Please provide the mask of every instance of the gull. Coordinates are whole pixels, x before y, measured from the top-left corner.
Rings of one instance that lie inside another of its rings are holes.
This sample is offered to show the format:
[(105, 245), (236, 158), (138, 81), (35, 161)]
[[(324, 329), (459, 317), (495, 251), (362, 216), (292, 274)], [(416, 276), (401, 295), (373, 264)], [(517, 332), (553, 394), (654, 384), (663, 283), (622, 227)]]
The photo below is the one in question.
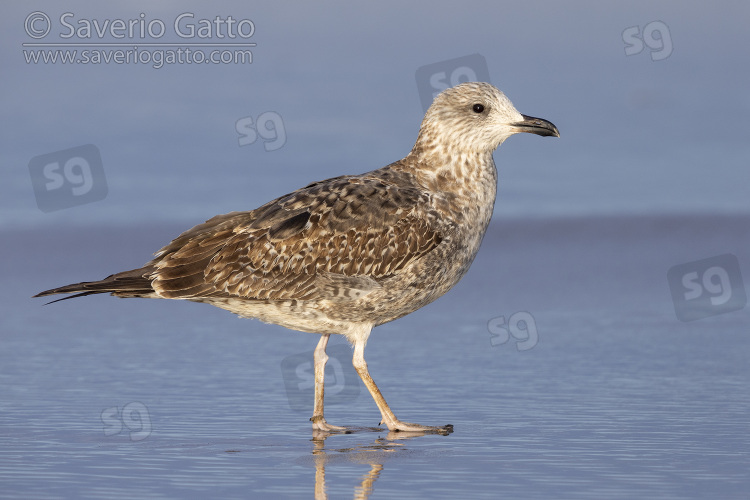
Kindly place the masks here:
[(492, 152), (510, 136), (520, 132), (559, 137), (559, 131), (550, 121), (520, 114), (503, 92), (488, 83), (467, 82), (440, 92), (424, 116), (415, 145), (406, 157), (377, 170), (358, 175), (346, 175), (315, 182), (253, 210), (218, 215), (186, 231), (156, 253), (153, 259), (138, 269), (113, 274), (99, 281), (83, 282), (43, 291), (34, 297), (75, 292), (65, 299), (104, 292), (119, 297), (178, 299), (207, 303), (245, 317), (321, 335), (314, 353), (315, 390), (312, 423), (314, 431), (341, 432), (348, 428), (329, 424), (324, 417), (324, 376), (327, 344), (332, 334), (344, 335), (353, 347), (352, 364), (381, 412), (381, 421), (390, 431), (451, 433), (454, 426), (429, 426), (404, 422), (396, 418), (370, 374), (363, 353), (373, 327), (398, 319), (430, 303), (449, 291), (467, 272), (476, 255), (491, 218), (496, 197), (497, 173)]

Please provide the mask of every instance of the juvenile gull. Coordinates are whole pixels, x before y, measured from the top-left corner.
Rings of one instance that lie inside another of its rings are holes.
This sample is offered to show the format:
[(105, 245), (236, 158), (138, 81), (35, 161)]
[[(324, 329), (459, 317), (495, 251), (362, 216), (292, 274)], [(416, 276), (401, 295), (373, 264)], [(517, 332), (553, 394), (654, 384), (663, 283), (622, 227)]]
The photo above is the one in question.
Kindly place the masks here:
[(272, 201), (255, 210), (219, 215), (185, 232), (155, 254), (155, 258), (141, 268), (114, 274), (100, 281), (77, 283), (41, 292), (36, 297), (62, 293), (78, 293), (68, 298), (106, 292), (114, 296), (179, 299), (208, 303), (240, 315), (297, 330), (322, 334), (314, 353), (315, 393), (312, 427), (326, 432), (346, 429), (326, 423), (323, 412), (326, 347), (331, 334), (343, 334), (354, 347), (353, 365), (374, 399), (389, 430), (449, 432), (453, 426), (433, 427), (399, 421), (369, 374), (363, 351), (372, 328), (410, 313), (442, 296), (466, 274), (477, 252), (491, 217), (496, 196), (497, 174), (492, 154), (513, 133), (527, 132), (543, 136), (560, 136), (556, 127), (549, 121), (520, 114), (503, 93), (488, 83), (464, 83), (439, 93), (423, 119), (415, 146), (404, 159), (368, 173), (342, 176), (314, 183)]

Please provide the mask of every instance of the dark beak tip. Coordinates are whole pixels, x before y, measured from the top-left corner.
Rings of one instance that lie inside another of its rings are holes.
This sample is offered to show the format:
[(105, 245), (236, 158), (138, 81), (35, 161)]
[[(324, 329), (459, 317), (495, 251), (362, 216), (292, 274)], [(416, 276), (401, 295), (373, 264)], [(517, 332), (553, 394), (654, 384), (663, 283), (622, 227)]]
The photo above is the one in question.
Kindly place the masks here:
[(560, 137), (559, 131), (553, 123), (547, 120), (526, 115), (522, 115), (524, 121), (517, 124), (523, 132), (533, 133), (542, 136), (547, 136)]

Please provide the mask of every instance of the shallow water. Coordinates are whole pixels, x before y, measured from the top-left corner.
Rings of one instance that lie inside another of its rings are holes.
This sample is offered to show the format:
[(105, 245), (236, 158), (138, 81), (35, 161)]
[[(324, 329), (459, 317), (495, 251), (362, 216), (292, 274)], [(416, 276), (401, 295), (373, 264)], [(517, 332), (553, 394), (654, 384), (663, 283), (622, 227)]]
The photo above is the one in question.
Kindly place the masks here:
[[(744, 271), (750, 261), (750, 218), (687, 217), (506, 220), (494, 222), (469, 276), (443, 299), (407, 317), (375, 329), (365, 353), (372, 374), (396, 414), (403, 420), (438, 425), (453, 423), (454, 434), (413, 436), (371, 430), (315, 437), (310, 430), (309, 364), (317, 337), (234, 317), (202, 304), (89, 297), (42, 307), (42, 299), (27, 298), (41, 289), (137, 266), (182, 227), (136, 230), (16, 231), (3, 234), (4, 255), (38, 263), (30, 269), (4, 258), (0, 363), (0, 479), (3, 498), (173, 498), (190, 496), (280, 498), (498, 498), (746, 498), (750, 485), (750, 363), (748, 307), (689, 322), (678, 321), (666, 276), (670, 267), (724, 254), (734, 255)], [(326, 418), (333, 424), (367, 427), (378, 424), (379, 414), (369, 394), (352, 375), (344, 342), (336, 338), (330, 348)]]

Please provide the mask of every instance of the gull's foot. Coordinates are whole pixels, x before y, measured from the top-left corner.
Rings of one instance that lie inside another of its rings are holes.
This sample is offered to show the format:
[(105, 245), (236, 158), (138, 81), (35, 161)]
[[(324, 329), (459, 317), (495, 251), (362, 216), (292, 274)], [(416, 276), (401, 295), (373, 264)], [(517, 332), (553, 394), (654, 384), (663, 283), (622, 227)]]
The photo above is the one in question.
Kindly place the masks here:
[(330, 424), (328, 424), (323, 416), (315, 416), (310, 418), (310, 420), (312, 423), (313, 430), (322, 431), (331, 433), (346, 432), (347, 428), (342, 426), (338, 426)]
[(436, 434), (447, 435), (453, 432), (453, 424), (448, 424), (444, 426), (428, 426), (400, 421), (396, 419), (397, 420), (382, 422), (387, 426), (390, 431), (395, 432), (438, 433)]
[[(374, 432), (382, 433), (385, 429), (378, 427), (345, 427), (341, 430), (331, 431), (321, 430), (313, 425), (312, 433), (313, 441), (324, 441), (329, 437), (335, 435), (342, 435), (359, 433)], [(412, 437), (407, 435), (404, 432), (398, 433), (389, 432), (389, 434), (398, 434), (398, 439), (408, 437)], [(330, 426), (340, 429), (338, 426)], [(396, 439), (394, 436), (390, 439)]]

